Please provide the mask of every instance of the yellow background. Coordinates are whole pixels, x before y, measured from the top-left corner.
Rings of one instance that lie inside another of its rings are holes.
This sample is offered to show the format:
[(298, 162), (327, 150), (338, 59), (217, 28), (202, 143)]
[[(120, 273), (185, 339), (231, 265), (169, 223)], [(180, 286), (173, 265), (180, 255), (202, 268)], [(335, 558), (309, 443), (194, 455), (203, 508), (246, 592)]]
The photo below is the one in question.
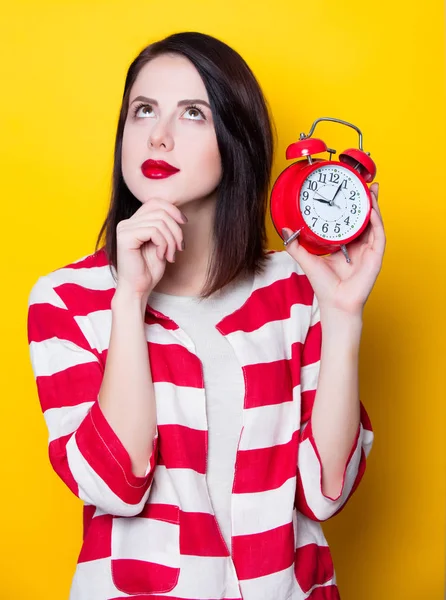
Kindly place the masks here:
[[(241, 53), (257, 75), (272, 108), (280, 141), (274, 169), (274, 179), (286, 165), (284, 149), (319, 116), (334, 116), (357, 124), (364, 132), (364, 145), (378, 165), (379, 199), (389, 240), (383, 270), (367, 305), (361, 354), (361, 394), (377, 434), (364, 481), (343, 512), (326, 524), (343, 600), (439, 600), (443, 598), (445, 509), (445, 400), (444, 385), (445, 281), (443, 253), (445, 231), (444, 9), (442, 1), (392, 2), (385, 0), (363, 3), (355, 1), (281, 2), (220, 0), (215, 2), (67, 1), (16, 2), (3, 7), (0, 28), (2, 88), (0, 113), (2, 186), (1, 267), (1, 381), (2, 415), (0, 450), (2, 458), (0, 593), (1, 600), (60, 600), (67, 597), (81, 541), (81, 505), (51, 470), (47, 457), (47, 435), (30, 366), (26, 336), (27, 295), (38, 277), (92, 251), (108, 202), (115, 130), (125, 75), (130, 62), (145, 45), (174, 31), (197, 30), (220, 37)], [(322, 123), (315, 132), (338, 151), (357, 144), (356, 132), (338, 125)], [(271, 246), (280, 248), (279, 238), (270, 226)]]

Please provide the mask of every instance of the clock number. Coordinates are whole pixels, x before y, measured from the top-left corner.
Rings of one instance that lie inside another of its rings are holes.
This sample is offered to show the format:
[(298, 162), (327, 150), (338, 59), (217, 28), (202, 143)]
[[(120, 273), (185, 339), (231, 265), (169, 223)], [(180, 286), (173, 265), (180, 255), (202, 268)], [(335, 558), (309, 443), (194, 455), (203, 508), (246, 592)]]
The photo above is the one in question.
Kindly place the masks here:
[(326, 182), (326, 174), (322, 173), (319, 173), (319, 182), (325, 184)]
[(338, 234), (339, 232), (340, 234), (340, 227), (339, 223), (336, 223), (334, 230), (334, 233)]
[(303, 194), (303, 201), (304, 201), (308, 200), (309, 196), (309, 192), (308, 191), (304, 191)]
[(356, 193), (353, 189), (352, 191), (351, 189), (350, 194), (349, 200), (355, 200)]
[(316, 191), (318, 186), (316, 181), (310, 181), (309, 179), (308, 183), (309, 189), (313, 190), (311, 191)]
[(351, 217), (347, 217), (344, 221), (344, 222), (348, 227), (350, 218)]
[(327, 233), (328, 231), (328, 224), (326, 223), (324, 223), (322, 227), (322, 231), (323, 233)]
[(345, 179), (342, 185), (342, 188), (347, 189), (347, 179)]
[(330, 176), (330, 182), (333, 183), (338, 183), (339, 181), (339, 174), (337, 173), (331, 173)]
[(306, 205), (304, 210), (304, 214), (306, 215), (310, 215), (311, 211), (310, 206), (308, 205)]
[(352, 210), (350, 211), (352, 214), (356, 214), (357, 205), (353, 204), (352, 206)]
[(316, 217), (311, 218), (313, 219), (313, 227), (315, 226), (317, 221), (318, 221), (318, 218)]

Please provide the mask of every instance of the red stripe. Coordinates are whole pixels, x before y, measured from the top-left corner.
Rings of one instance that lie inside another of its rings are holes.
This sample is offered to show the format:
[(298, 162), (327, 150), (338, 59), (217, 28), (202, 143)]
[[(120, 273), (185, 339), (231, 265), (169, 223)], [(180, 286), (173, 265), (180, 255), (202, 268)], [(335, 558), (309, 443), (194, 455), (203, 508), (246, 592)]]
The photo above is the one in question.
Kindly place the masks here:
[(102, 367), (99, 363), (93, 362), (70, 367), (50, 376), (37, 376), (36, 381), (40, 403), (43, 412), (49, 409), (73, 406), (86, 402), (96, 401), (101, 385), (103, 377), (103, 372)]
[[(177, 386), (181, 386), (199, 388), (203, 388), (203, 378), (202, 374), (201, 363), (198, 357), (190, 352), (185, 348), (178, 344), (169, 344), (167, 345), (148, 342), (148, 353), (153, 383), (164, 382), (171, 383)], [(109, 349), (105, 349), (100, 355), (101, 361), (105, 366)]]
[(114, 584), (119, 589), (125, 593), (130, 594), (138, 594), (161, 593), (168, 592), (177, 584), (180, 571), (180, 569), (140, 560), (126, 559), (114, 559), (111, 566)]
[(321, 322), (319, 321), (310, 327), (307, 334), (302, 352), (302, 366), (312, 364), (320, 360), (321, 353), (322, 335)]
[(74, 269), (89, 268), (94, 267), (105, 266), (109, 264), (105, 251), (105, 246), (97, 251), (87, 256), (81, 260), (75, 263), (70, 263), (63, 268), (70, 268)]
[[(136, 595), (132, 595), (132, 600), (166, 600), (166, 595), (161, 595), (163, 596), (157, 595), (138, 594)], [(190, 598), (181, 597), (175, 596), (176, 597), (168, 595), (168, 600), (190, 600)], [(216, 597), (209, 597), (199, 600), (221, 600), (221, 596)], [(128, 600), (128, 596), (124, 597), (120, 596), (109, 600)], [(240, 600), (240, 596), (236, 598), (226, 598), (223, 600)]]
[(49, 447), (49, 458), (52, 466), (55, 471), (73, 493), (77, 496), (79, 496), (79, 492), (77, 483), (74, 478), (69, 467), (67, 458), (66, 445), (73, 434), (68, 434), (70, 435), (62, 436), (50, 442)]
[(219, 530), (215, 515), (204, 513), (187, 512), (181, 511), (180, 540), (180, 553), (183, 555), (190, 555), (208, 557), (224, 557), (229, 556), (229, 552)]
[(265, 448), (249, 450), (239, 450), (237, 455), (234, 488), (234, 493), (248, 493), (259, 492), (278, 488), (288, 480), (296, 475), (297, 457), (297, 450), (299, 435), (297, 430), (293, 435), (292, 439), (287, 443)]
[(152, 469), (146, 477), (138, 477), (133, 474), (130, 456), (109, 424), (102, 412), (98, 403), (96, 402), (76, 432), (76, 439), (80, 452), (91, 467), (120, 499), (129, 504), (137, 504), (141, 499), (152, 481), (157, 451), (157, 439), (154, 440), (151, 462)]
[(245, 408), (249, 409), (264, 406), (277, 404), (292, 401), (293, 397), (292, 392), (293, 383), (290, 368), (290, 361), (286, 360), (281, 360), (268, 363), (253, 364), (243, 367), (246, 388), (245, 397)]
[(94, 517), (91, 522), (78, 559), (78, 563), (110, 557), (111, 553), (111, 543), (112, 523), (113, 517), (107, 514)]
[(373, 431), (372, 425), (368, 414), (362, 402), (360, 402), (360, 419), (364, 429), (368, 430), (369, 431)]
[(301, 426), (310, 419), (314, 403), (316, 393), (316, 389), (312, 390), (308, 390), (301, 393)]
[(199, 388), (203, 387), (203, 379), (201, 363), (198, 357), (186, 348), (178, 344), (159, 344), (148, 342), (149, 356), (153, 382), (170, 382), (176, 385)]
[(111, 307), (111, 301), (115, 293), (115, 287), (104, 290), (98, 290), (85, 287), (77, 283), (71, 283), (67, 282), (60, 285), (56, 288), (58, 294), (74, 314), (78, 316), (85, 316), (92, 312), (103, 310), (109, 310)]
[(83, 539), (85, 539), (87, 532), (89, 526), (94, 516), (95, 510), (96, 512), (96, 507), (92, 505), (84, 504), (83, 509)]
[(146, 311), (145, 318), (145, 322), (149, 325), (157, 324), (167, 330), (178, 330), (179, 326), (173, 321), (168, 317), (159, 312), (154, 310), (148, 304)]
[(267, 575), (286, 569), (292, 565), (294, 560), (294, 535), (293, 524), (289, 523), (280, 527), (264, 532), (250, 535), (236, 536), (232, 537), (232, 553), (238, 578), (241, 580), (255, 578)]
[(288, 277), (274, 282), (267, 286), (255, 290), (247, 301), (239, 310), (223, 319), (219, 324), (218, 328), (224, 336), (237, 331), (252, 332), (270, 322), (289, 318), (291, 306), (297, 303), (312, 306), (314, 292), (307, 277), (294, 272)]
[(153, 503), (147, 503), (142, 511), (137, 517), (159, 520), (167, 522), (174, 524), (179, 524), (180, 520), (179, 512), (179, 507), (174, 505)]
[(62, 340), (68, 340), (82, 348), (92, 351), (86, 339), (70, 311), (46, 303), (30, 305), (28, 313), (28, 342), (40, 342), (54, 337), (58, 337)]
[(317, 588), (308, 596), (307, 600), (340, 600), (340, 597), (338, 589), (336, 585), (331, 585)]
[(315, 585), (321, 585), (333, 578), (334, 572), (333, 564), (330, 549), (326, 546), (319, 546), (316, 544), (310, 544), (296, 549), (294, 570), (296, 578), (302, 590), (306, 593)]
[(158, 425), (159, 437), (159, 453), (158, 464), (167, 466), (165, 468), (184, 468), (191, 469), (199, 473), (205, 474), (206, 468), (206, 454), (207, 432), (190, 428), (180, 425)]

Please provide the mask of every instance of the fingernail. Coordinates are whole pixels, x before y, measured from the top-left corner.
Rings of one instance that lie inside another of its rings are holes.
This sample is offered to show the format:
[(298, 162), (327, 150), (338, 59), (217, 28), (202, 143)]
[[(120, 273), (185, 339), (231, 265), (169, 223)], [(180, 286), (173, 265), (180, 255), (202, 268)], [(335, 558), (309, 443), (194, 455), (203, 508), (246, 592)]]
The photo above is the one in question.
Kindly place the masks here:
[(184, 221), (187, 222), (188, 222), (188, 220), (185, 214), (181, 211), (180, 211)]
[(185, 244), (184, 240), (182, 240), (181, 245), (181, 249), (184, 250), (185, 248)]
[(282, 236), (285, 240), (288, 236), (289, 238), (288, 230), (286, 228), (282, 228)]

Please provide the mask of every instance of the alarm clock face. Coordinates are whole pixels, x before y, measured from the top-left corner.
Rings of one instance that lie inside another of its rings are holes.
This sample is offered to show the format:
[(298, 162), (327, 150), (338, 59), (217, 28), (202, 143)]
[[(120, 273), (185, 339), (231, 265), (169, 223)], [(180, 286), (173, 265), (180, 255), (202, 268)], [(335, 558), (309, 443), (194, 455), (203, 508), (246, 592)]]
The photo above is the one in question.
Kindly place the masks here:
[(299, 202), (301, 213), (307, 225), (316, 235), (327, 240), (340, 240), (350, 238), (361, 228), (368, 215), (369, 199), (362, 183), (352, 171), (338, 164), (328, 164), (314, 169), (305, 180), (301, 188)]

